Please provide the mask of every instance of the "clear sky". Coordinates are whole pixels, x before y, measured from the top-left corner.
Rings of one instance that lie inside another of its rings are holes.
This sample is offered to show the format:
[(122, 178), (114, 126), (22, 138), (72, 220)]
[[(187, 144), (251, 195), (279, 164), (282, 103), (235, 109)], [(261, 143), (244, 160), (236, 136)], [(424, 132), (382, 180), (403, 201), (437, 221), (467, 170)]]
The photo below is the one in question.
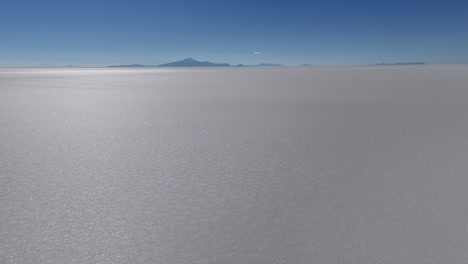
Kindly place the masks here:
[(253, 64), (265, 62), (292, 65), (304, 64), (327, 65), (369, 64), (384, 62), (424, 61), (430, 63), (468, 63), (468, 0), (356, 0), (285, 1), (265, 0), (172, 0), (168, 1), (114, 0), (39, 0), (35, 1), (15, 0), (0, 0), (0, 66), (19, 66), (76, 65), (99, 66), (111, 64), (160, 64), (190, 57), (217, 62)]

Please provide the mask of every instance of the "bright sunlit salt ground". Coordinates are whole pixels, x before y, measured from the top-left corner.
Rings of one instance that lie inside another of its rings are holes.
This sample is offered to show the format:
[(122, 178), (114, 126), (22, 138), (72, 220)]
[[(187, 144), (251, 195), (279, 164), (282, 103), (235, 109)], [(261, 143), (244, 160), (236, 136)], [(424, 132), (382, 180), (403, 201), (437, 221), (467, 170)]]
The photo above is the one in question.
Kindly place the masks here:
[(0, 263), (349, 263), (363, 264), (388, 263), (468, 263), (468, 66), (463, 66), (419, 66), (186, 69), (0, 69)]

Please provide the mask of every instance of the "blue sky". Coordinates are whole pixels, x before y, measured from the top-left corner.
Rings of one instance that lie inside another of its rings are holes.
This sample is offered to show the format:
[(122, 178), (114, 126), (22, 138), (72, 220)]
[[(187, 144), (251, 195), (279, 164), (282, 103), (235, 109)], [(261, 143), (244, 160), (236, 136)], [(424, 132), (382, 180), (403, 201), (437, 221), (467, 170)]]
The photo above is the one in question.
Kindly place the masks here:
[(306, 63), (317, 65), (370, 64), (380, 62), (424, 61), (430, 63), (468, 63), (468, 0), (427, 1), (397, 0), (339, 0), (303, 1), (245, 0), (217, 1), (199, 0), (143, 1), (95, 0), (91, 1), (45, 0), (40, 1), (2, 0), (0, 7), (0, 66), (39, 66), (72, 64), (77, 65), (97, 66), (128, 63), (159, 64), (191, 57), (197, 59), (218, 62), (253, 64), (267, 62), (294, 65)]

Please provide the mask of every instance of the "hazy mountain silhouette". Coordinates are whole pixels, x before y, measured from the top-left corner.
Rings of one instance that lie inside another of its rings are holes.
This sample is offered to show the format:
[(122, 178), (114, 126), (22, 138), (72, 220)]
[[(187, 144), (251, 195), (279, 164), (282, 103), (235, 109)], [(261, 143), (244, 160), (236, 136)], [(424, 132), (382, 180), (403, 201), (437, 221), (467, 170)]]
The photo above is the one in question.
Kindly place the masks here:
[(175, 62), (174, 62), (158, 65), (158, 67), (229, 67), (232, 65), (225, 63), (219, 63), (221, 64), (204, 61), (198, 61), (192, 58), (188, 58), (183, 60)]
[(402, 62), (400, 63), (378, 63), (373, 65), (427, 65), (427, 63), (423, 62)]
[(146, 67), (282, 67), (285, 65), (280, 64), (266, 63), (262, 63), (255, 65), (248, 65), (240, 64), (233, 66), (227, 63), (214, 63), (207, 61), (198, 61), (192, 58), (188, 58), (183, 60), (154, 66), (154, 65), (131, 64), (129, 65), (114, 65), (106, 66), (112, 68), (123, 68)]
[(314, 65), (308, 64), (303, 64), (299, 66), (303, 67), (307, 67), (312, 66)]

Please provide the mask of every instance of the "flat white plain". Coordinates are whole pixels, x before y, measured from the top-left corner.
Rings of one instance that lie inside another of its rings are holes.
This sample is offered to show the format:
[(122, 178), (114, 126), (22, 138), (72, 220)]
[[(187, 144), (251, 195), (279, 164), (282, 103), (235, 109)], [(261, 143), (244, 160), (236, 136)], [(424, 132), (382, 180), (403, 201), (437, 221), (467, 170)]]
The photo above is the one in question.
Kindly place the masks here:
[(468, 66), (420, 66), (188, 69), (0, 69), (0, 263), (6, 263), (367, 263), (468, 263)]

